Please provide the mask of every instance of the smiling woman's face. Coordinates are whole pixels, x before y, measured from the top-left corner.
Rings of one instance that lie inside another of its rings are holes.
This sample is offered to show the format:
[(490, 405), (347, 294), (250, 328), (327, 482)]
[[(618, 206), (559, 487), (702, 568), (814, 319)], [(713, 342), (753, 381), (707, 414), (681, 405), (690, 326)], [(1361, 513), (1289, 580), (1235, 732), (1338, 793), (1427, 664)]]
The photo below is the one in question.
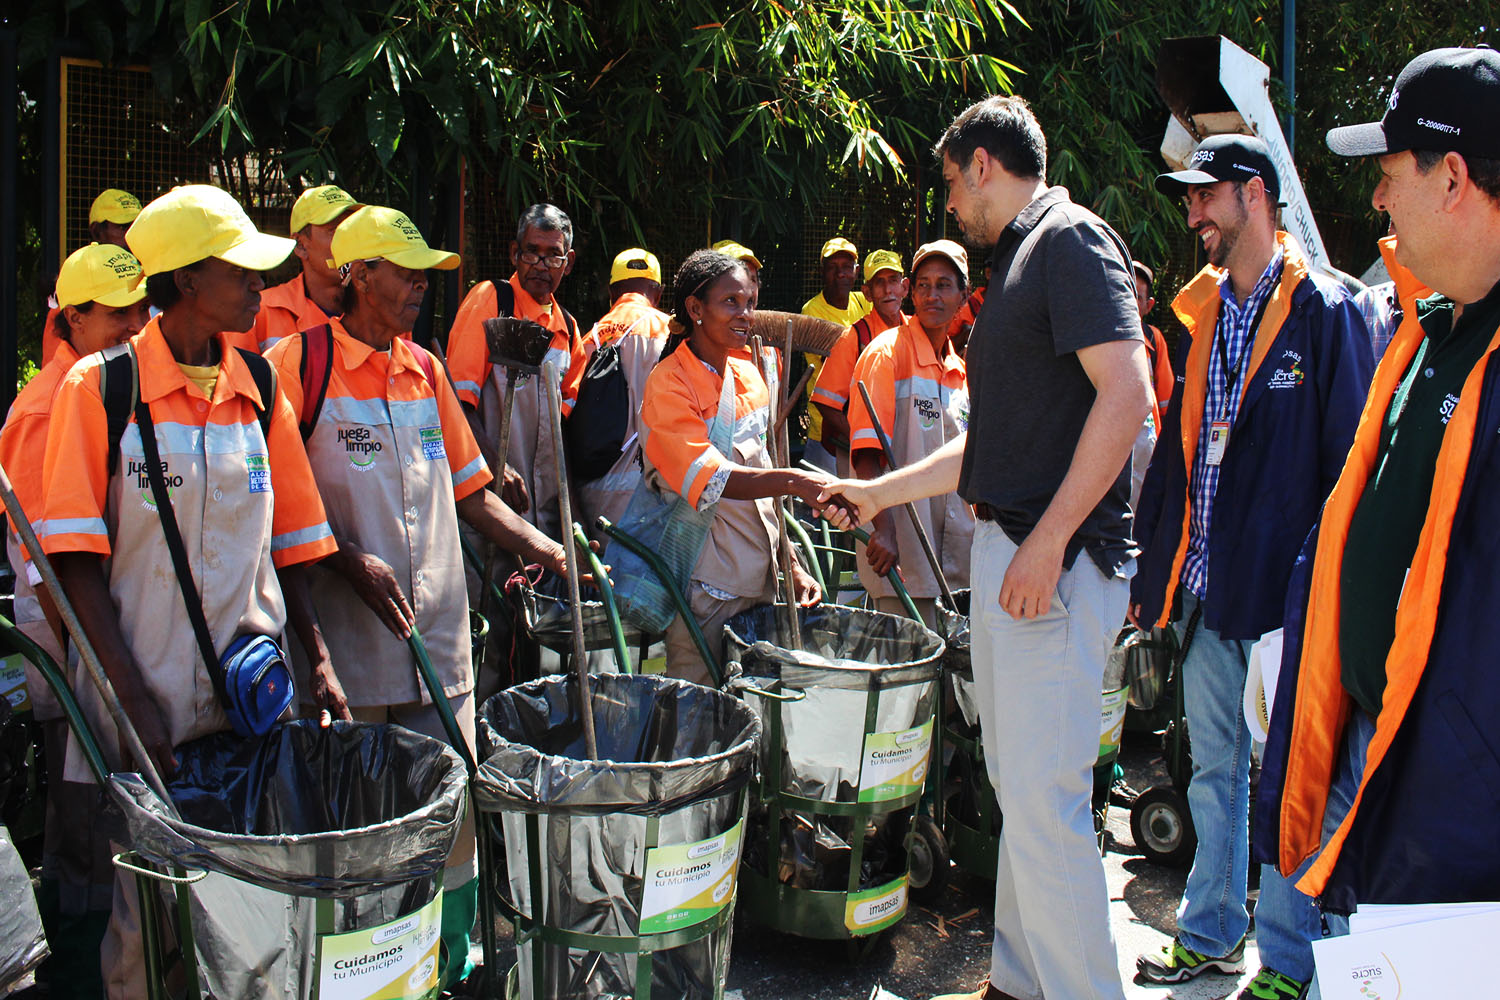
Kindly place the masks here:
[(687, 308), (694, 325), (691, 336), (695, 352), (702, 358), (722, 370), (722, 358), (730, 352), (743, 348), (746, 344), (754, 318), (759, 287), (742, 264), (713, 280), (699, 296), (688, 296)]

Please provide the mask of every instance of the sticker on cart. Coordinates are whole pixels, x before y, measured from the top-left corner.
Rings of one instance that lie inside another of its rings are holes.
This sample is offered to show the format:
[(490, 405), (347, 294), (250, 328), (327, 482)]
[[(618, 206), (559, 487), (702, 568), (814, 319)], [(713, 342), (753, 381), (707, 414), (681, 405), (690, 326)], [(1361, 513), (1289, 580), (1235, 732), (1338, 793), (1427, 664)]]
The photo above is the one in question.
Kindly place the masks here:
[(875, 888), (852, 893), (847, 897), (845, 911), (845, 926), (854, 936), (874, 933), (894, 924), (904, 915), (907, 907), (907, 877), (903, 875), (891, 883)]
[(721, 836), (687, 844), (659, 846), (648, 851), (639, 933), (644, 935), (674, 930), (704, 922), (719, 913), (733, 898), (741, 849), (743, 824), (743, 819)]
[(1128, 687), (1111, 692), (1105, 692), (1102, 697), (1099, 756), (1103, 759), (1120, 747), (1129, 691)]
[(923, 726), (897, 732), (868, 733), (865, 737), (863, 764), (860, 777), (859, 802), (879, 802), (897, 799), (920, 790), (926, 776), (932, 739), (933, 723), (930, 719)]
[(31, 709), (25, 671), (25, 657), (19, 653), (0, 659), (0, 694), (9, 704), (12, 711), (17, 713)]
[(439, 957), (442, 899), (441, 890), (433, 901), (414, 913), (372, 929), (320, 936), (318, 940), (318, 1000), (435, 1000), (439, 993)]

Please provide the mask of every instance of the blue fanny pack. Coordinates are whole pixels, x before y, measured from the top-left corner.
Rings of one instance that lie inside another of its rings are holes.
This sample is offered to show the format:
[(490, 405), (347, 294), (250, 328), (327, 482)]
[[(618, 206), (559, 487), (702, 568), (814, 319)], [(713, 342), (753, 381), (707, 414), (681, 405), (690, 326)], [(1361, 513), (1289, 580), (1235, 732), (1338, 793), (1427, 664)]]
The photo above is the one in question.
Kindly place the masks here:
[(235, 732), (241, 736), (264, 735), (291, 704), (295, 691), (293, 677), (279, 644), (270, 636), (246, 634), (234, 639), (217, 664), (223, 676), (222, 705)]

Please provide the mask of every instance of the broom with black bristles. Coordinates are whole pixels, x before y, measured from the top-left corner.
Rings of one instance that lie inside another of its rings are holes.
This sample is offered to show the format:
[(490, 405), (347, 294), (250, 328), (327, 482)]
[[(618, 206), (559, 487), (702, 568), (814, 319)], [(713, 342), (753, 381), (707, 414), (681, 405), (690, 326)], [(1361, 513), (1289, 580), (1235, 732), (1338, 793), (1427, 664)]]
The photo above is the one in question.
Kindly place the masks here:
[[(489, 363), (506, 368), (506, 391), (502, 406), (496, 452), (495, 480), (497, 487), (503, 482), (508, 461), (509, 443), (516, 383), (522, 374), (540, 377), (540, 368), (551, 342), (552, 334), (548, 329), (535, 321), (509, 316), (498, 316), (483, 321)], [(482, 595), (481, 614), (489, 621), (494, 611), (489, 595), (489, 582), (492, 577), (497, 550), (493, 542), (487, 541), (480, 585)]]
[[(798, 351), (827, 357), (846, 328), (834, 322), (801, 314), (770, 310), (757, 310), (750, 331), (751, 335), (759, 335), (765, 343), (777, 346), (783, 350), (783, 364), (789, 364), (793, 352)], [(797, 401), (801, 396), (814, 370), (810, 365), (803, 373), (794, 390), (784, 394), (777, 411), (773, 431), (783, 427)]]

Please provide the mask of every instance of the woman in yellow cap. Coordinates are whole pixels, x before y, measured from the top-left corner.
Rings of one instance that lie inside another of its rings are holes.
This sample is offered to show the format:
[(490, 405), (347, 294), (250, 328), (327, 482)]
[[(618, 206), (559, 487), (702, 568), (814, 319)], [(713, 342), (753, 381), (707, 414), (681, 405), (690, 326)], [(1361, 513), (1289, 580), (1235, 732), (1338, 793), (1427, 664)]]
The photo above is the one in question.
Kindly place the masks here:
[[(42, 725), (45, 749), (47, 802), (43, 844), (42, 910), (53, 956), (38, 975), (61, 993), (65, 984), (94, 996), (103, 991), (97, 962), (66, 962), (61, 956), (96, 955), (100, 946), (113, 876), (108, 839), (100, 833), (98, 818), (100, 799), (93, 784), (65, 781), (63, 764), (68, 726), (47, 684), (27, 665), (27, 689), (34, 718)], [(131, 253), (115, 245), (93, 243), (71, 254), (64, 263), (56, 283), (58, 306), (52, 328), (58, 346), (51, 360), (20, 391), (0, 432), (0, 464), (6, 469), (22, 508), (32, 520), (42, 518), (44, 493), (41, 461), (58, 389), (70, 368), (81, 358), (120, 344), (140, 331), (148, 317), (140, 265)], [(19, 629), (60, 664), (66, 663), (56, 606), (38, 586), (39, 578), (13, 530), (7, 532), (7, 552), (15, 571), (14, 618)]]
[[(106, 189), (97, 196), (90, 208), (88, 227), (91, 241), (101, 245), (113, 245), (126, 250), (125, 234), (128, 227), (141, 212), (141, 202), (133, 195), (120, 189)], [(55, 293), (49, 304), (49, 310), (42, 336), (41, 364), (45, 367), (52, 359), (61, 341), (58, 332), (58, 318), (62, 305)]]
[[(356, 720), (395, 724), (447, 741), (440, 716), (422, 690), (405, 641), (417, 626), (472, 753), (475, 720), (468, 603), (458, 521), (460, 517), (502, 548), (562, 573), (564, 551), (484, 487), (492, 478), (451, 385), (434, 356), (408, 340), (428, 289), (427, 269), (451, 270), (459, 265), (459, 255), (430, 248), (409, 218), (390, 208), (368, 206), (356, 210), (333, 232), (330, 263), (344, 275), (342, 315), (321, 328), (285, 338), (267, 353), (301, 423), (311, 463), (339, 551), (311, 572), (316, 606)], [(445, 869), (442, 933), (447, 950), (443, 979), (446, 986), (467, 974), (468, 934), (476, 915), (478, 886), (471, 819)]]

